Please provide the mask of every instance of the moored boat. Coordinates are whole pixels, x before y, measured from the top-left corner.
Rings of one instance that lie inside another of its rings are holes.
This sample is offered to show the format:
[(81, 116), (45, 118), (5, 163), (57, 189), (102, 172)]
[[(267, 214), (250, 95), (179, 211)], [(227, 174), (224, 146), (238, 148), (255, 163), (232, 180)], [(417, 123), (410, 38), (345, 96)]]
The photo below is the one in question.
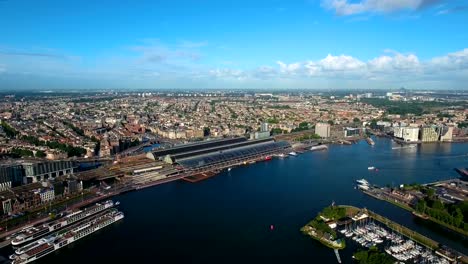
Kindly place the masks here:
[(55, 233), (47, 238), (43, 239), (38, 243), (34, 242), (19, 249), (14, 256), (9, 257), (13, 259), (12, 264), (25, 264), (36, 260), (67, 245), (72, 243), (104, 227), (120, 220), (124, 218), (124, 214), (116, 209), (110, 209), (100, 214), (96, 215), (73, 226), (69, 227), (64, 230)]
[(325, 145), (315, 145), (317, 146), (313, 146), (309, 149), (312, 151), (328, 150), (328, 147)]
[(357, 183), (364, 185), (369, 185), (369, 182), (367, 180), (363, 179), (356, 180)]
[(111, 199), (103, 203), (97, 203), (90, 207), (72, 213), (64, 216), (58, 219), (46, 223), (39, 226), (34, 226), (26, 228), (17, 233), (15, 237), (11, 241), (12, 246), (19, 246), (24, 243), (44, 236), (52, 232), (84, 219), (95, 214), (103, 211), (106, 209), (110, 208), (115, 205)]

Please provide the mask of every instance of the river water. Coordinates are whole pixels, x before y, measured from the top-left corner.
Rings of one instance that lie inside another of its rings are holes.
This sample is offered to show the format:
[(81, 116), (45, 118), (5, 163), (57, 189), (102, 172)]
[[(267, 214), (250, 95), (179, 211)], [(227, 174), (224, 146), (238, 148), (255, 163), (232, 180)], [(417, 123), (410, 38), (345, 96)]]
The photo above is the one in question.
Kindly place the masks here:
[[(410, 213), (385, 202), (368, 197), (354, 188), (356, 179), (365, 178), (373, 184), (395, 186), (406, 183), (423, 183), (457, 177), (454, 167), (468, 167), (468, 143), (442, 144), (425, 144), (412, 149), (391, 149), (396, 146), (388, 138), (375, 139), (375, 146), (370, 146), (364, 141), (350, 146), (332, 145), (328, 151), (307, 153), (297, 156), (235, 168), (231, 171), (198, 183), (178, 181), (124, 194), (114, 198), (121, 202), (120, 209), (127, 215), (123, 220), (43, 258), (37, 263), (255, 263), (337, 263), (334, 252), (300, 233), (299, 228), (310, 220), (324, 207), (332, 203), (366, 207), (374, 211), (467, 254), (468, 242), (460, 237), (447, 231), (414, 218)], [(343, 263), (351, 263), (352, 246), (340, 252)], [(369, 165), (378, 168), (377, 172), (368, 170)]]

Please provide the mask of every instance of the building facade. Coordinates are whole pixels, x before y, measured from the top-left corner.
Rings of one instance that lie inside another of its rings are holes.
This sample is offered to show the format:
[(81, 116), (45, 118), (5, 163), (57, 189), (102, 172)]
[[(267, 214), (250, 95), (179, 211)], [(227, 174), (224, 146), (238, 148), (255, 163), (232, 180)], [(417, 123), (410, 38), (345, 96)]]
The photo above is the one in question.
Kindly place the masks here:
[(31, 183), (43, 181), (52, 178), (73, 173), (74, 169), (74, 165), (72, 161), (33, 161), (31, 162), (26, 162), (22, 163), (25, 173), (25, 175), (23, 183)]
[(315, 127), (315, 134), (316, 134), (322, 138), (328, 138), (330, 137), (330, 133), (331, 125), (327, 123), (317, 123)]
[(417, 127), (405, 127), (404, 129), (403, 127), (402, 137), (405, 141), (412, 142), (418, 141), (419, 139), (419, 130), (421, 130)]
[(0, 191), (4, 190), (21, 185), (23, 181), (24, 174), (24, 170), (21, 164), (17, 163), (12, 163), (14, 164), (5, 164), (0, 166)]
[(454, 127), (452, 126), (444, 126), (441, 128), (440, 135), (440, 141), (449, 142), (453, 140), (453, 135)]
[(361, 129), (357, 128), (346, 127), (345, 129), (344, 127), (344, 137), (352, 137), (359, 136), (361, 133)]
[(439, 140), (439, 130), (437, 126), (426, 126), (421, 128), (421, 137), (420, 137), (422, 142), (435, 142)]

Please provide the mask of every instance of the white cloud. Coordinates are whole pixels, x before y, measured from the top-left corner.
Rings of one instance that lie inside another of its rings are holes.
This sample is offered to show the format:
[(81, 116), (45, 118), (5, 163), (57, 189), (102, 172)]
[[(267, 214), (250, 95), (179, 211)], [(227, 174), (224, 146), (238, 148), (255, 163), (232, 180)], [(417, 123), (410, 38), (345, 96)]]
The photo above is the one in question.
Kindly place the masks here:
[(356, 2), (352, 2), (348, 0), (322, 0), (322, 6), (330, 10), (334, 10), (337, 15), (352, 15), (364, 13), (389, 13), (408, 10), (412, 11), (417, 10), (429, 5), (439, 2), (439, 0), (361, 0)]
[(274, 67), (268, 66), (260, 66), (252, 72), (252, 77), (260, 79), (269, 79), (274, 78), (278, 76), (278, 72)]
[(432, 68), (438, 68), (447, 70), (468, 69), (468, 48), (456, 52), (450, 53), (445, 56), (440, 57), (436, 57), (431, 60), (430, 64)]
[(299, 63), (295, 63), (287, 64), (281, 61), (277, 61), (277, 63), (280, 67), (280, 71), (281, 73), (290, 74), (297, 74), (301, 67), (301, 64)]
[(240, 80), (245, 78), (246, 76), (244, 72), (245, 71), (233, 69), (215, 69), (209, 71), (210, 76), (220, 79), (235, 79)]
[(392, 73), (396, 71), (410, 71), (412, 72), (419, 71), (421, 67), (421, 63), (416, 55), (412, 54), (405, 55), (397, 52), (392, 52), (394, 56), (383, 55), (379, 57), (373, 59), (367, 62), (367, 66), (369, 71), (371, 72)]
[(196, 60), (189, 49), (182, 49), (176, 45), (171, 46), (145, 42), (144, 45), (131, 47), (133, 52), (130, 56), (106, 57), (93, 61), (93, 65), (89, 65), (88, 60), (70, 59), (75, 56), (45, 56), (49, 53), (40, 53), (36, 50), (0, 50), (0, 84), (5, 83), (5, 76), (12, 76), (28, 72), (30, 77), (60, 78), (64, 80), (70, 78), (96, 82), (95, 86), (113, 82), (117, 88), (121, 83), (130, 86), (155, 87), (176, 86), (180, 83), (184, 87), (196, 86), (201, 87), (239, 87), (239, 82), (250, 87), (305, 87), (319, 83), (323, 87), (340, 87), (354, 83), (365, 84), (361, 87), (369, 87), (373, 85), (380, 87), (394, 83), (397, 85), (402, 82), (415, 84), (436, 83), (442, 88), (446, 84), (451, 84), (461, 89), (468, 80), (468, 48), (436, 57), (422, 60), (415, 54), (386, 50), (379, 56), (369, 59), (356, 58), (350, 54), (329, 54), (319, 59), (288, 62), (283, 58), (270, 65), (262, 65), (240, 70), (241, 60), (233, 64), (227, 63), (209, 64), (209, 60)]
[[(274, 68), (264, 66), (253, 71), (255, 73), (248, 76), (254, 78), (258, 76), (262, 77), (295, 79), (308, 78), (341, 78), (361, 80), (387, 80), (391, 81), (392, 79), (409, 80), (423, 79), (426, 77), (439, 77), (443, 79), (450, 75), (450, 71), (457, 71), (457, 77), (461, 76), (468, 80), (468, 74), (463, 74), (464, 71), (468, 72), (468, 48), (457, 52), (450, 53), (445, 56), (437, 57), (427, 61), (421, 61), (415, 54), (409, 53), (405, 54), (390, 50), (384, 50), (385, 54), (366, 61), (347, 55), (335, 55), (329, 54), (324, 58), (319, 60), (289, 63), (282, 61), (277, 61), (278, 69), (276, 72)], [(263, 73), (268, 71), (268, 75)]]
[(328, 54), (326, 58), (320, 60), (319, 64), (324, 71), (355, 71), (364, 68), (366, 64), (361, 61), (350, 56), (343, 55), (335, 56)]

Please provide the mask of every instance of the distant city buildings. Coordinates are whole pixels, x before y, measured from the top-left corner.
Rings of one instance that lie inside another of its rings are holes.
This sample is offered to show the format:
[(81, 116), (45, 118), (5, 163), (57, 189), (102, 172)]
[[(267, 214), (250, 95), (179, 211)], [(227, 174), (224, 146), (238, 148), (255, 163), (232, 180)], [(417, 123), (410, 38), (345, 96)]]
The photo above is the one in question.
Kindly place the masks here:
[[(237, 137), (243, 137), (255, 140), (272, 140), (283, 136), (289, 140), (303, 141), (313, 138), (310, 125), (315, 123), (315, 134), (324, 139), (335, 141), (360, 137), (368, 129), (383, 134), (392, 135), (400, 141), (413, 142), (447, 142), (467, 140), (468, 126), (466, 121), (467, 111), (462, 105), (450, 103), (466, 100), (458, 94), (440, 97), (430, 92), (410, 92), (406, 90), (393, 90), (389, 92), (365, 92), (350, 94), (337, 94), (296, 91), (271, 93), (257, 93), (240, 91), (180, 92), (157, 93), (141, 92), (137, 93), (127, 92), (97, 93), (93, 95), (46, 96), (32, 100), (16, 97), (0, 98), (0, 154), (6, 158), (0, 167), (0, 192), (4, 193), (5, 210), (9, 211), (41, 204), (46, 200), (50, 201), (52, 190), (56, 199), (79, 191), (83, 186), (73, 175), (77, 169), (76, 156), (80, 160), (105, 158), (117, 162), (133, 151), (142, 151), (142, 144), (148, 145), (152, 142), (160, 142), (163, 148), (171, 145), (198, 142), (204, 139), (214, 140)], [(429, 106), (420, 109), (419, 103), (441, 104), (431, 110)], [(30, 194), (22, 196), (17, 188), (25, 186), (35, 191), (21, 190)], [(47, 186), (34, 186), (47, 181)], [(10, 196), (12, 189), (18, 196)]]

